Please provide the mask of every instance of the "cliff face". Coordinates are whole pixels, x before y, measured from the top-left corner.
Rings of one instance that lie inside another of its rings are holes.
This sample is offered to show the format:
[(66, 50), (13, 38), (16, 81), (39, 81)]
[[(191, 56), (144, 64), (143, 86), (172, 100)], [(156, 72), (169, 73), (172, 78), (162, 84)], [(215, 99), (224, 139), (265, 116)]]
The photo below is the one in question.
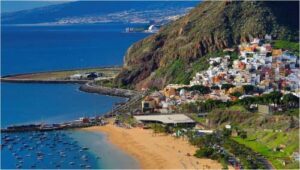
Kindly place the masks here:
[[(125, 63), (123, 71), (117, 77), (115, 81), (120, 85), (129, 85), (138, 89), (145, 87), (156, 87), (160, 88), (164, 86), (168, 83), (173, 83), (176, 77), (175, 73), (189, 71), (191, 65), (200, 58), (211, 52), (221, 50), (227, 47), (231, 47), (244, 41), (248, 41), (252, 37), (263, 37), (267, 34), (271, 34), (274, 38), (281, 39), (298, 40), (299, 26), (299, 2), (219, 2), (205, 1), (200, 4), (187, 15), (165, 26), (156, 34), (150, 36), (132, 45), (128, 50), (125, 57)], [(178, 71), (176, 72), (161, 71), (174, 63), (180, 61), (172, 67), (177, 66), (181, 68), (172, 68)]]

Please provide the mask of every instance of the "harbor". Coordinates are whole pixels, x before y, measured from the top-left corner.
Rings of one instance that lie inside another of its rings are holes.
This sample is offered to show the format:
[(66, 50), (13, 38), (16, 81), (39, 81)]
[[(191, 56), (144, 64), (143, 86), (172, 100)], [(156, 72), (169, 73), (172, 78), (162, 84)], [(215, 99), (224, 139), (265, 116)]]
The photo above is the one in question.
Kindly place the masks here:
[(42, 132), (34, 132), (2, 134), (1, 141), (1, 151), (10, 153), (11, 157), (6, 157), (5, 160), (16, 160), (14, 165), (15, 169), (40, 168), (47, 164), (49, 168), (76, 168), (89, 169), (95, 167), (97, 161), (100, 157), (93, 158), (89, 152), (89, 148), (85, 146), (81, 146), (74, 138), (70, 137), (71, 131), (62, 131)]
[(68, 122), (51, 124), (43, 124), (45, 123), (34, 124), (14, 125), (6, 127), (1, 129), (1, 133), (6, 133), (21, 132), (38, 131), (42, 132), (46, 131), (65, 130), (88, 127), (95, 126), (101, 126), (106, 124), (107, 123), (104, 119), (103, 117), (83, 117), (73, 121)]

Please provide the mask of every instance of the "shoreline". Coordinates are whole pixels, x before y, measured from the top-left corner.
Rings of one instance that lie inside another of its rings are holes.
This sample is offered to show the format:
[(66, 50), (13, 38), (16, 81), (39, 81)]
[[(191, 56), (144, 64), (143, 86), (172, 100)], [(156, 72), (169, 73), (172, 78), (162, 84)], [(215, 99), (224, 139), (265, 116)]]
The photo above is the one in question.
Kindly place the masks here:
[[(126, 153), (134, 157), (139, 162), (142, 169), (222, 169), (222, 165), (216, 161), (209, 159), (201, 158), (197, 158), (193, 156), (197, 148), (188, 143), (188, 141), (181, 139), (177, 139), (169, 135), (159, 134), (155, 134), (150, 130), (138, 128), (126, 129), (115, 126), (110, 123), (104, 126), (97, 126), (85, 128), (81, 129), (86, 131), (99, 132), (104, 133), (107, 137), (108, 142), (117, 147)], [(233, 169), (233, 167), (229, 167), (229, 169)]]
[[(139, 162), (140, 168), (147, 169), (222, 169), (222, 165), (216, 161), (209, 159), (200, 159), (193, 156), (197, 149), (196, 147), (181, 139), (176, 139), (168, 135), (154, 135), (151, 130), (147, 130), (138, 128), (126, 129), (114, 126), (110, 122), (108, 125), (102, 126), (95, 126), (79, 129), (95, 132), (99, 132), (106, 135), (108, 144), (109, 143), (116, 146), (117, 148), (131, 156)], [(120, 89), (101, 86), (96, 86), (90, 81), (79, 81), (61, 80), (45, 79), (41, 80), (27, 79), (22, 79), (4, 76), (0, 78), (2, 82), (22, 83), (77, 83), (82, 84), (79, 89), (84, 92), (123, 97), (128, 98), (127, 105), (131, 103), (133, 99), (143, 95), (139, 92), (125, 89)], [(111, 112), (103, 114), (108, 116)], [(6, 81), (8, 77), (9, 81)], [(231, 166), (229, 169), (233, 169)]]

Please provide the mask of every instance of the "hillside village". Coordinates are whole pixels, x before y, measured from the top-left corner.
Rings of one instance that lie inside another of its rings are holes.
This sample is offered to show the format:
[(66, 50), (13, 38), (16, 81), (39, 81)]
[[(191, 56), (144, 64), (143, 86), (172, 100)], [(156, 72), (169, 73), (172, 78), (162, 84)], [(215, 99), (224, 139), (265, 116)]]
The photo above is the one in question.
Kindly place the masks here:
[[(170, 84), (160, 91), (156, 91), (146, 97), (143, 103), (143, 109), (163, 113), (171, 113), (176, 111), (176, 107), (184, 103), (189, 103), (204, 100), (220, 100), (224, 102), (230, 101), (234, 101), (248, 97), (259, 96), (263, 94), (267, 94), (273, 91), (279, 91), (284, 94), (288, 94), (290, 93), (300, 98), (299, 83), (300, 77), (299, 62), (299, 58), (295, 55), (287, 50), (272, 48), (270, 36), (266, 35), (266, 39), (255, 38), (249, 43), (243, 43), (238, 46), (238, 54), (235, 59), (230, 54), (234, 53), (236, 49), (224, 49), (223, 52), (227, 52), (228, 55), (220, 56), (216, 56), (209, 59), (209, 67), (206, 71), (197, 72), (191, 81), (189, 85)], [(198, 87), (198, 90), (190, 90), (194, 88), (194, 89)]]
[[(277, 168), (296, 167), (299, 160), (299, 146), (296, 141), (299, 124), (295, 121), (299, 119), (299, 101), (300, 93), (299, 89), (300, 71), (299, 67), (300, 61), (297, 53), (281, 48), (274, 47), (270, 36), (266, 35), (265, 39), (253, 38), (250, 43), (242, 43), (235, 49), (228, 48), (223, 50), (222, 55), (214, 55), (208, 59), (209, 66), (207, 70), (197, 72), (188, 85), (182, 84), (170, 84), (161, 90), (148, 90), (146, 95), (141, 102), (141, 110), (137, 109), (130, 113), (138, 123), (144, 127), (151, 126), (155, 131), (168, 132), (173, 132), (175, 136), (187, 136), (190, 142), (203, 147), (194, 156), (212, 158), (239, 168), (264, 168), (273, 166)], [(286, 143), (281, 141), (280, 137), (283, 132), (288, 138)], [(275, 145), (270, 143), (269, 138), (271, 134), (275, 135), (272, 140), (276, 141)], [(224, 148), (232, 150), (234, 157), (228, 156), (228, 152)], [(203, 140), (207, 140), (207, 144), (197, 141), (199, 136)], [(190, 129), (195, 133), (193, 138), (188, 135)], [(262, 157), (261, 155), (273, 164), (266, 163)], [(179, 132), (171, 128), (180, 127)], [(276, 159), (271, 155), (279, 155)], [(121, 119), (117, 118), (118, 125)], [(250, 159), (253, 163), (248, 165)], [(226, 141), (226, 145), (220, 141)], [(266, 148), (267, 152), (260, 148)], [(236, 161), (237, 157), (241, 161)], [(291, 145), (287, 146), (288, 141)]]

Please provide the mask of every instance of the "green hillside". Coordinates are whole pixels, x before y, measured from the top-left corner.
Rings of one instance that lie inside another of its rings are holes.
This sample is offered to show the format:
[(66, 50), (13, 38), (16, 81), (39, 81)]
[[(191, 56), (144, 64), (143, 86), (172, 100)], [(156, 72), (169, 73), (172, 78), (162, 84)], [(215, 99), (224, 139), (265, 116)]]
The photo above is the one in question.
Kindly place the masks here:
[(234, 47), (238, 44), (244, 41), (248, 41), (251, 37), (263, 37), (268, 34), (277, 39), (282, 39), (290, 41), (294, 40), (298, 41), (299, 11), (299, 2), (232, 2), (206, 1), (201, 3), (187, 15), (161, 28), (160, 32), (150, 36), (132, 45), (126, 53), (124, 69), (118, 76), (115, 81), (118, 85), (131, 86), (140, 89), (144, 87), (156, 87), (160, 88), (169, 83), (186, 83), (196, 70), (205, 69), (206, 61), (202, 59), (205, 55), (219, 51), (227, 47)]

